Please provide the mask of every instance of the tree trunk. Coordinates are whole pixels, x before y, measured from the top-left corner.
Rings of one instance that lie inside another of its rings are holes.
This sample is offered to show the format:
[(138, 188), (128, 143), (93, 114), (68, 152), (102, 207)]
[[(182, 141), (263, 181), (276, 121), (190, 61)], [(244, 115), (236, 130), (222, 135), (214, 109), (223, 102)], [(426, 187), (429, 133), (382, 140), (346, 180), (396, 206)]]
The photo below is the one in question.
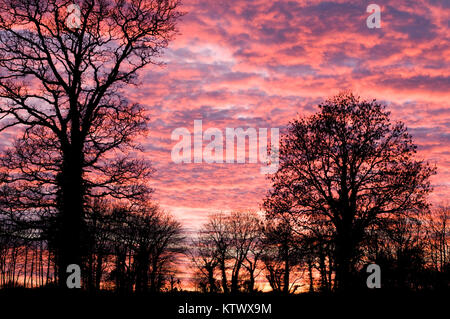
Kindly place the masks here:
[(152, 263), (152, 268), (150, 274), (150, 287), (152, 293), (157, 292), (158, 288), (158, 260), (156, 256), (153, 256)]
[(24, 269), (24, 275), (23, 284), (24, 288), (27, 288), (26, 282), (27, 276), (27, 271), (28, 255), (28, 245), (26, 245), (25, 248), (25, 252)]
[(228, 293), (229, 292), (228, 288), (226, 272), (225, 264), (225, 260), (223, 258), (220, 263), (221, 272), (222, 276), (222, 288), (224, 293)]
[(237, 265), (235, 270), (232, 274), (231, 285), (231, 292), (235, 293), (238, 292), (239, 288), (239, 284), (238, 286), (239, 280), (239, 276), (240, 268), (241, 268), (240, 264), (238, 265)]
[(335, 286), (338, 291), (346, 291), (350, 290), (352, 285), (353, 279), (353, 267), (352, 263), (353, 257), (355, 253), (355, 247), (349, 232), (344, 234), (338, 235), (336, 243), (336, 260), (335, 264), (336, 268), (336, 278)]
[(289, 254), (289, 247), (286, 246), (284, 249), (285, 249), (284, 256), (284, 267), (283, 286), (283, 291), (286, 295), (287, 294), (289, 293), (290, 273)]
[(314, 285), (313, 274), (313, 270), (312, 261), (310, 260), (308, 260), (308, 264), (309, 282), (309, 291), (310, 293), (314, 293)]
[(255, 270), (254, 269), (250, 269), (252, 270), (249, 270), (249, 274), (250, 276), (248, 290), (251, 294), (252, 293), (254, 292), (255, 280), (254, 274)]
[(58, 280), (60, 288), (66, 288), (67, 271), (67, 266), (71, 264), (82, 266), (82, 249), (83, 245), (82, 240), (83, 204), (84, 193), (82, 177), (82, 155), (81, 148), (75, 151), (73, 146), (70, 151), (66, 152), (64, 155), (62, 171), (59, 177), (60, 192), (59, 196), (60, 214), (58, 253), (58, 259), (59, 280)]
[(208, 276), (209, 292), (212, 293), (216, 292), (216, 286), (214, 276), (214, 267), (212, 266), (208, 266), (210, 267), (207, 267)]
[(103, 268), (103, 258), (102, 254), (98, 253), (97, 256), (96, 270), (95, 279), (95, 286), (96, 290), (100, 290), (100, 285), (102, 276)]
[(46, 285), (50, 284), (49, 283), (50, 270), (51, 260), (50, 255), (50, 251), (48, 247), (48, 244), (47, 246), (47, 263), (46, 280)]

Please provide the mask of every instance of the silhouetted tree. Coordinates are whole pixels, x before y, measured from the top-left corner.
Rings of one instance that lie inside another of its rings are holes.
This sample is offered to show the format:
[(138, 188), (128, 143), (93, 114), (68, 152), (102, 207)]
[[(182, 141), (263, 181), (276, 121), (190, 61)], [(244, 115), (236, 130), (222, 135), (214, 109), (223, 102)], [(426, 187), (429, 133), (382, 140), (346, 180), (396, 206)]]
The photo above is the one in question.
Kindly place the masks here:
[(341, 290), (347, 289), (351, 285), (360, 246), (367, 228), (393, 216), (408, 215), (411, 211), (427, 209), (426, 195), (430, 191), (429, 178), (435, 171), (426, 163), (415, 159), (416, 147), (402, 122), (391, 124), (388, 113), (383, 106), (375, 101), (367, 102), (349, 93), (343, 93), (336, 96), (319, 106), (320, 111), (312, 116), (295, 120), (290, 123), (286, 134), (282, 140), (280, 150), (280, 166), (278, 172), (272, 176), (273, 186), (266, 199), (264, 205), (270, 217), (288, 213), (302, 222), (313, 222), (317, 219), (325, 219), (334, 226), (334, 258), (336, 274), (335, 287)]
[(113, 223), (111, 211), (111, 204), (105, 200), (99, 199), (95, 199), (88, 205), (86, 213), (86, 221), (88, 237), (88, 251), (85, 270), (83, 273), (85, 274), (87, 284), (87, 288), (93, 290), (100, 290), (102, 279), (104, 279), (104, 274), (108, 259), (113, 253), (111, 248), (112, 230)]
[(303, 254), (302, 249), (304, 248), (300, 243), (300, 237), (293, 228), (292, 223), (285, 219), (267, 221), (264, 232), (264, 252), (262, 258), (265, 265), (266, 273), (266, 277), (273, 290), (277, 292), (282, 292), (286, 294), (297, 291), (296, 283), (300, 279), (299, 272), (299, 268), (301, 267)]
[(177, 221), (173, 219), (170, 215), (160, 212), (157, 216), (156, 230), (151, 235), (151, 242), (148, 247), (150, 251), (150, 271), (149, 275), (150, 281), (150, 290), (154, 292), (160, 291), (171, 278), (175, 271), (173, 266), (177, 256), (185, 252), (185, 248), (183, 244), (184, 238), (182, 231), (181, 224)]
[(260, 266), (266, 248), (264, 238), (264, 224), (262, 220), (254, 216), (255, 224), (252, 228), (251, 234), (249, 237), (249, 243), (248, 252), (243, 263), (243, 267), (245, 268), (248, 275), (248, 279), (245, 283), (245, 290), (251, 293), (255, 291), (256, 280), (264, 268)]
[(195, 270), (197, 270), (197, 277), (198, 283), (202, 291), (205, 292), (214, 293), (218, 291), (217, 281), (215, 273), (219, 264), (218, 252), (215, 243), (209, 235), (207, 231), (203, 230), (198, 232), (197, 237), (193, 240), (191, 249), (190, 250), (190, 256), (194, 266)]
[[(251, 281), (252, 281), (250, 289), (253, 290), (254, 284), (254, 268), (258, 261), (254, 255), (249, 256), (257, 245), (261, 236), (261, 220), (253, 212), (232, 212), (227, 219), (227, 232), (229, 233), (230, 243), (231, 280), (231, 292), (238, 292), (240, 287), (239, 283), (241, 270), (244, 266), (246, 262), (251, 271), (250, 276)], [(248, 262), (256, 264), (254, 265), (248, 264)]]
[(227, 261), (229, 258), (230, 253), (229, 252), (231, 244), (231, 240), (227, 225), (227, 217), (223, 214), (217, 214), (210, 216), (209, 221), (203, 226), (202, 230), (206, 235), (205, 240), (214, 244), (215, 250), (215, 255), (217, 259), (221, 276), (221, 286), (224, 293), (229, 293), (229, 287), (227, 277)]
[[(262, 253), (258, 247), (260, 244), (262, 224), (261, 219), (254, 213), (249, 211), (247, 212), (233, 212), (228, 215), (222, 214), (215, 214), (210, 216), (209, 220), (201, 229), (198, 240), (194, 243), (198, 246), (194, 250), (193, 257), (200, 272), (207, 276), (207, 281), (211, 291), (215, 281), (213, 276), (216, 267), (218, 267), (221, 275), (221, 285), (224, 293), (232, 292), (235, 293), (239, 291), (241, 287), (242, 275), (242, 269), (246, 269), (250, 278), (246, 289), (253, 291), (255, 282), (255, 272)], [(230, 284), (227, 277), (229, 272), (231, 277)]]
[(445, 269), (446, 265), (450, 263), (450, 208), (445, 206), (437, 208), (429, 215), (426, 221), (428, 228), (428, 233), (430, 256), (433, 268), (438, 271), (442, 271)]
[(334, 229), (328, 220), (317, 218), (313, 224), (307, 223), (291, 222), (299, 238), (296, 245), (300, 245), (303, 254), (303, 258), (308, 268), (309, 282), (309, 291), (314, 293), (316, 284), (315, 283), (315, 273), (316, 269), (320, 276), (318, 288), (322, 292), (328, 292), (332, 290), (332, 283), (333, 263), (334, 259), (333, 252), (333, 247)]
[[(156, 58), (175, 33), (175, 22), (180, 15), (177, 0), (129, 0), (90, 0), (78, 1), (80, 12), (78, 21), (68, 26), (67, 21), (71, 20), (67, 7), (69, 2), (61, 0), (5, 0), (0, 3), (0, 97), (3, 102), (0, 106), (1, 131), (13, 126), (20, 126), (26, 129), (16, 148), (18, 161), (13, 161), (10, 168), (19, 172), (12, 180), (41, 183), (42, 191), (37, 187), (28, 193), (34, 196), (42, 192), (48, 196), (57, 195), (58, 223), (56, 241), (60, 282), (64, 287), (66, 266), (73, 263), (80, 264), (83, 253), (84, 207), (87, 194), (99, 196), (107, 193), (115, 197), (139, 196), (148, 193), (145, 185), (126, 186), (122, 182), (129, 178), (144, 177), (150, 173), (145, 163), (126, 155), (129, 148), (137, 148), (132, 139), (145, 131), (147, 118), (142, 107), (137, 104), (130, 104), (124, 99), (120, 89), (126, 85), (136, 83), (136, 73), (148, 64), (158, 64)], [(118, 151), (114, 158), (112, 151)]]
[(429, 272), (426, 276), (428, 280), (428, 287), (432, 287), (435, 289), (450, 289), (450, 208), (446, 205), (441, 205), (427, 214), (423, 221), (426, 228), (425, 246), (427, 263), (429, 268)]
[(375, 263), (379, 265), (383, 271), (383, 287), (389, 289), (403, 289), (416, 290), (422, 288), (424, 284), (422, 278), (426, 271), (426, 255), (425, 251), (426, 231), (419, 214), (411, 214), (407, 217), (401, 216), (389, 220), (385, 220), (383, 226), (375, 225), (367, 230), (366, 242), (361, 244), (361, 249), (367, 259), (367, 263)]

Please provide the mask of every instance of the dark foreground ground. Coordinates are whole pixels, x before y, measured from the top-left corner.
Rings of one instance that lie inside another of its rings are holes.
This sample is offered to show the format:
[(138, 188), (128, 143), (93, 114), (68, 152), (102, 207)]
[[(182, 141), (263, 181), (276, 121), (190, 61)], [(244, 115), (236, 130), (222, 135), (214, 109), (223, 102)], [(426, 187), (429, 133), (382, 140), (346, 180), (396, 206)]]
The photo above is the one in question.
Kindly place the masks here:
[[(160, 318), (164, 319), (175, 318), (197, 319), (208, 318), (242, 318), (249, 319), (290, 318), (363, 318), (369, 317), (390, 318), (395, 316), (400, 318), (415, 317), (435, 318), (434, 317), (450, 318), (450, 291), (429, 292), (385, 291), (377, 290), (339, 295), (302, 294), (285, 296), (267, 293), (250, 295), (206, 295), (190, 292), (165, 293), (156, 295), (118, 295), (107, 292), (92, 294), (80, 290), (64, 292), (53, 289), (13, 289), (11, 290), (0, 290), (0, 318), (27, 317), (90, 318)], [(2, 316), (6, 311), (12, 311), (6, 316)]]

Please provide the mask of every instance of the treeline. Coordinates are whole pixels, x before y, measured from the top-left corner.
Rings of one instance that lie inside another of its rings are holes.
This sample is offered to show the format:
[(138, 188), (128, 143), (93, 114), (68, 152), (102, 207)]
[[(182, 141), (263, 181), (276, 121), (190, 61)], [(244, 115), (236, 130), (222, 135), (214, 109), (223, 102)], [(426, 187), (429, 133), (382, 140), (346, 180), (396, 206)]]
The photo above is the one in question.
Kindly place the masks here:
[[(205, 293), (226, 292), (253, 292), (269, 288), (274, 292), (292, 293), (301, 291), (318, 292), (336, 291), (334, 230), (325, 226), (312, 229), (300, 228), (297, 220), (289, 219), (271, 219), (252, 212), (236, 212), (231, 214), (214, 214), (202, 227), (193, 243), (191, 257), (195, 270), (195, 281), (197, 289)], [(382, 287), (388, 289), (426, 290), (431, 289), (448, 289), (450, 282), (450, 247), (449, 234), (450, 208), (439, 208), (433, 212), (403, 219), (394, 220), (384, 229), (369, 228), (365, 236), (364, 244), (360, 246), (353, 276), (353, 289), (366, 289), (367, 265), (375, 263), (381, 267), (382, 275)]]
[[(121, 205), (112, 205), (104, 201), (96, 200), (87, 207), (83, 233), (83, 261), (81, 269), (83, 288), (89, 290), (112, 289), (118, 292), (156, 292), (165, 289), (173, 290), (180, 287), (180, 283), (176, 276), (177, 270), (175, 260), (178, 254), (184, 251), (181, 225), (168, 214), (155, 205), (128, 207)], [(58, 266), (55, 240), (57, 235), (51, 218), (38, 221), (23, 221), (18, 222), (10, 215), (2, 213), (0, 227), (0, 286), (4, 288), (21, 287), (29, 288), (58, 285)]]
[[(89, 290), (114, 290), (121, 293), (171, 291), (185, 288), (198, 290), (205, 293), (220, 293), (253, 292), (269, 289), (279, 293), (310, 292), (330, 292), (335, 290), (335, 267), (333, 237), (332, 230), (325, 228), (310, 230), (299, 228), (296, 220), (274, 220), (251, 211), (213, 214), (193, 239), (185, 239), (180, 223), (154, 205), (145, 207), (129, 208), (111, 205), (102, 201), (95, 201), (90, 206), (86, 220), (84, 258), (82, 269), (83, 288)], [(355, 276), (355, 288), (364, 288), (367, 275), (365, 271), (367, 264), (376, 263), (381, 267), (383, 288), (416, 290), (431, 289), (448, 289), (450, 282), (450, 247), (449, 236), (450, 208), (444, 207), (413, 218), (395, 220), (384, 230), (368, 229), (364, 245), (360, 247)], [(0, 238), (0, 284), (1, 288), (24, 287), (28, 288), (57, 285), (57, 267), (49, 228), (39, 229), (18, 224), (2, 214)], [(181, 273), (191, 273), (192, 277), (180, 283)], [(183, 256), (189, 256), (189, 265)]]

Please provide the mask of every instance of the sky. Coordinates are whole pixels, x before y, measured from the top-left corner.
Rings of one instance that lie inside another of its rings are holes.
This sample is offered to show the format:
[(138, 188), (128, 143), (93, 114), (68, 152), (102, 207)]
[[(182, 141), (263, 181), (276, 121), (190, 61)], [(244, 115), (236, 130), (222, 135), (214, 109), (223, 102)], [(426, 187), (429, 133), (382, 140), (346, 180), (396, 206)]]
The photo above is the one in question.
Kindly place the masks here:
[[(187, 13), (178, 23), (179, 34), (170, 44), (162, 58), (165, 64), (162, 68), (153, 66), (142, 71), (139, 86), (127, 90), (127, 97), (146, 106), (151, 116), (149, 136), (142, 140), (146, 155), (157, 170), (153, 179), (154, 197), (164, 209), (174, 214), (188, 230), (195, 231), (212, 213), (246, 209), (260, 210), (262, 201), (270, 186), (270, 181), (260, 171), (261, 164), (240, 164), (174, 163), (170, 153), (179, 140), (171, 140), (172, 131), (182, 127), (193, 133), (194, 120), (202, 120), (203, 129), (216, 128), (225, 135), (226, 128), (278, 128), (282, 131), (290, 121), (299, 116), (308, 116), (317, 111), (319, 103), (344, 90), (350, 90), (365, 99), (376, 99), (387, 106), (393, 121), (401, 120), (405, 123), (418, 146), (417, 158), (426, 160), (437, 166), (438, 174), (432, 178), (434, 191), (429, 200), (436, 205), (447, 202), (450, 191), (450, 41), (449, 36), (450, 0), (380, 1), (314, 1), (302, 0), (294, 1), (250, 0), (244, 1), (184, 0), (182, 10)], [(381, 28), (368, 29), (366, 8), (371, 2), (381, 7)]]
[[(164, 210), (173, 214), (181, 223), (187, 233), (196, 232), (210, 214), (240, 210), (260, 211), (262, 202), (271, 185), (266, 175), (260, 173), (261, 163), (221, 163), (175, 163), (171, 155), (179, 139), (172, 139), (173, 133), (182, 130), (194, 133), (194, 121), (202, 121), (203, 131), (213, 128), (225, 135), (227, 128), (279, 129), (281, 133), (291, 120), (318, 112), (318, 104), (343, 91), (351, 91), (367, 100), (376, 99), (387, 107), (393, 121), (402, 120), (418, 145), (417, 157), (437, 166), (437, 173), (431, 180), (434, 190), (430, 197), (432, 205), (450, 204), (450, 27), (450, 0), (294, 0), (181, 0), (185, 14), (178, 23), (179, 33), (160, 58), (164, 66), (150, 66), (140, 71), (139, 85), (127, 87), (123, 93), (129, 101), (143, 104), (150, 115), (149, 135), (140, 139), (147, 159), (151, 160), (156, 171), (152, 181), (155, 199)], [(381, 9), (381, 28), (368, 28), (366, 20), (371, 14), (366, 9), (371, 4), (377, 4)], [(16, 135), (17, 131), (2, 131), (1, 148)]]
[[(450, 96), (450, 0), (294, 0), (247, 0), (243, 1), (217, 0), (182, 0), (181, 10), (186, 13), (178, 22), (178, 34), (161, 56), (162, 66), (151, 65), (139, 72), (139, 85), (127, 87), (123, 93), (130, 101), (143, 104), (150, 115), (149, 135), (139, 140), (145, 151), (145, 157), (151, 160), (156, 171), (152, 181), (155, 199), (163, 209), (173, 214), (188, 231), (196, 232), (212, 213), (240, 210), (261, 210), (261, 204), (271, 185), (266, 175), (260, 173), (261, 163), (233, 163), (174, 163), (171, 154), (178, 141), (172, 139), (172, 133), (182, 128), (193, 133), (195, 120), (202, 120), (203, 132), (213, 127), (225, 136), (226, 128), (280, 129), (281, 133), (289, 122), (297, 117), (308, 116), (318, 111), (318, 104), (344, 90), (349, 90), (365, 99), (375, 99), (386, 105), (393, 121), (401, 120), (405, 123), (418, 146), (417, 157), (436, 165), (438, 174), (432, 178), (434, 190), (430, 197), (432, 204), (450, 204)], [(366, 20), (372, 14), (366, 10), (370, 4), (377, 4), (381, 10), (381, 28), (368, 28)], [(1, 146), (14, 139), (16, 130), (2, 132)]]

